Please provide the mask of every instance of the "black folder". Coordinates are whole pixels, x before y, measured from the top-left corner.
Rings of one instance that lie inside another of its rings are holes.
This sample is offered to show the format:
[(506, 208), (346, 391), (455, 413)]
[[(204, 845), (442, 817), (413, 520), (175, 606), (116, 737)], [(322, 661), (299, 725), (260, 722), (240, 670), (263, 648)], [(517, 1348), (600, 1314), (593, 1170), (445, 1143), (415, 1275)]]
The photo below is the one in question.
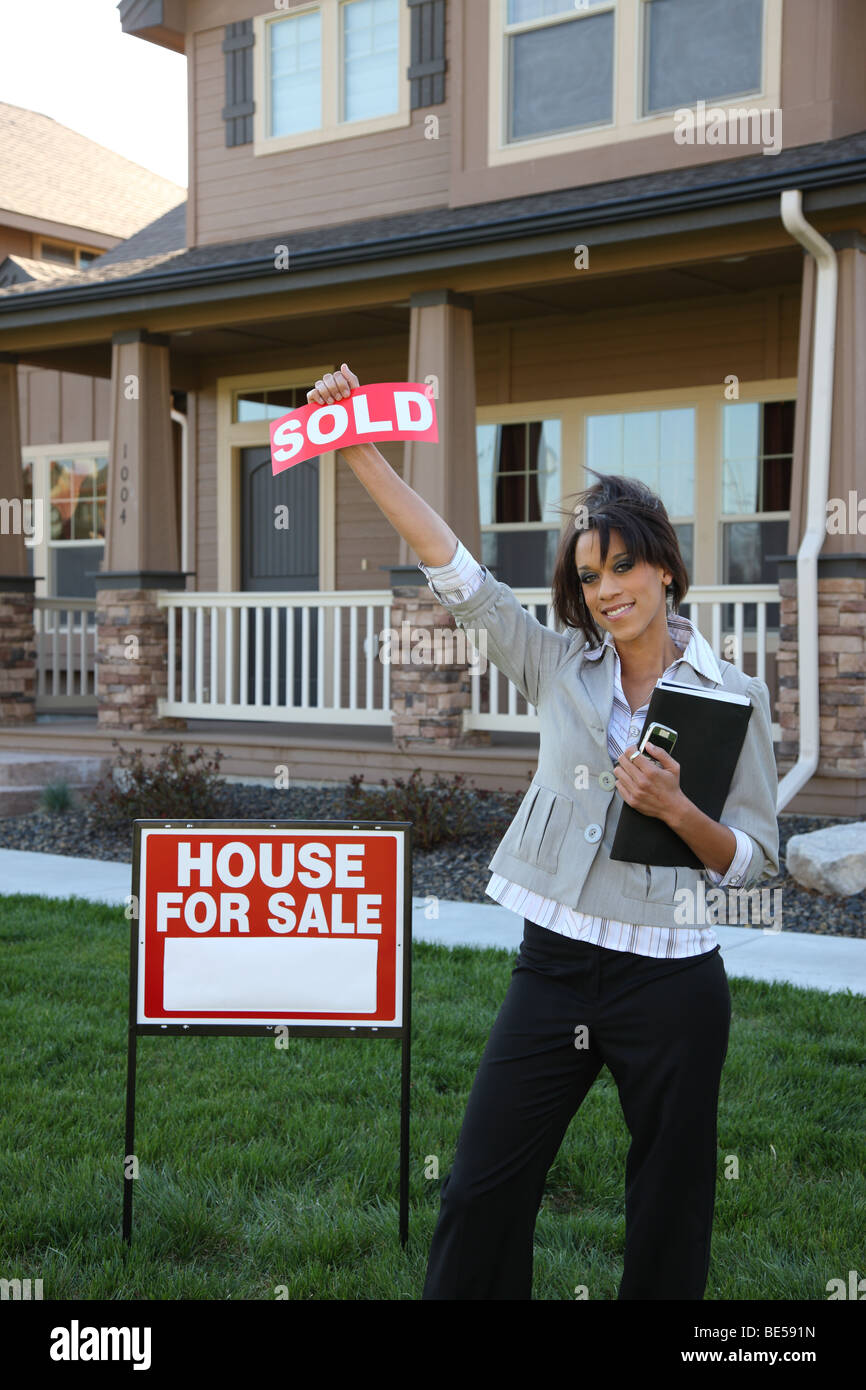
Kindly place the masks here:
[[(753, 709), (749, 697), (660, 680), (653, 691), (638, 744), (651, 723), (658, 722), (677, 731), (678, 737), (671, 756), (680, 764), (680, 786), (685, 795), (713, 820), (719, 820), (734, 774)], [(702, 862), (680, 836), (659, 818), (645, 815), (623, 801), (610, 855), (610, 859), (651, 865), (705, 868)]]

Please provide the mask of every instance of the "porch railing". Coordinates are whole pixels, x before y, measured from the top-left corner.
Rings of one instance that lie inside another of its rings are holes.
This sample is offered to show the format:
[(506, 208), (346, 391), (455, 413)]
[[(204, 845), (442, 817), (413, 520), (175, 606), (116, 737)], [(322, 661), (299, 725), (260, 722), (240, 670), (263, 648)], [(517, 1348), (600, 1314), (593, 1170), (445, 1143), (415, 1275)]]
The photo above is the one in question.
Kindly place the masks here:
[[(778, 631), (768, 631), (767, 607), (780, 602), (779, 588), (774, 584), (761, 585), (691, 586), (680, 611), (697, 625), (717, 655), (730, 661), (740, 670), (746, 669), (745, 660), (750, 657), (748, 672), (767, 682), (768, 656), (772, 659), (778, 646)], [(464, 729), (538, 732), (540, 725), (535, 707), (529, 705), (510, 681), (489, 664), (486, 670), (470, 670), (471, 706), (464, 714)], [(555, 627), (548, 589), (514, 589), (522, 605), (534, 614), (540, 622), (551, 628)], [(745, 627), (745, 605), (755, 605), (755, 629)], [(722, 627), (722, 609), (733, 604), (733, 627)], [(781, 727), (773, 721), (773, 741), (781, 739)]]
[[(389, 627), (392, 600), (390, 590), (292, 593), (215, 593), (163, 591), (157, 600), (168, 616), (168, 693), (158, 712), (179, 717), (271, 721), (295, 716), (299, 722), (387, 726), (391, 723), (389, 663), (379, 660), (381, 633)], [(705, 586), (690, 589), (682, 611), (698, 625), (716, 653), (765, 680), (778, 643), (777, 631), (768, 631), (767, 607), (780, 601), (777, 585)], [(533, 733), (540, 729), (537, 713), (503, 674), (488, 664), (486, 669), (470, 670), (471, 704), (463, 715), (463, 729), (489, 729)], [(554, 627), (548, 589), (514, 589), (519, 601), (547, 626)], [(745, 628), (745, 605), (755, 605), (755, 628)], [(723, 607), (733, 604), (733, 625), (723, 628)], [(780, 739), (780, 727), (773, 722), (773, 739)]]
[(390, 664), (378, 661), (379, 635), (389, 624), (392, 597), (389, 590), (293, 593), (243, 593), (161, 592), (158, 605), (168, 610), (168, 667), (167, 698), (159, 703), (160, 714), (202, 718), (272, 721), (295, 713), (302, 722), (366, 725), (390, 725)]
[(55, 708), (69, 711), (96, 709), (98, 696), (96, 653), (96, 600), (81, 598), (62, 599), (49, 597), (34, 599), (34, 617), (37, 677), (36, 684), (36, 711), (47, 711)]

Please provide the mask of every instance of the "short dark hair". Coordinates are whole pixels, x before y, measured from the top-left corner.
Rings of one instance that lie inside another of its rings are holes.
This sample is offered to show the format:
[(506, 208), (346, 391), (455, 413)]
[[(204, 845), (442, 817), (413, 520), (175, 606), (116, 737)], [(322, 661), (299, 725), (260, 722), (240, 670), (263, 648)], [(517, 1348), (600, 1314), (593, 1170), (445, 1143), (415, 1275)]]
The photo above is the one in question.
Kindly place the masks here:
[(561, 508), (570, 516), (558, 548), (551, 587), (553, 609), (561, 628), (575, 628), (585, 631), (591, 647), (602, 645), (603, 637), (587, 608), (575, 560), (575, 548), (580, 531), (595, 529), (599, 534), (602, 564), (606, 561), (611, 530), (621, 534), (633, 558), (670, 571), (672, 577), (667, 589), (673, 612), (677, 612), (689, 587), (689, 577), (680, 551), (678, 539), (661, 499), (644, 483), (635, 478), (602, 474), (587, 468), (599, 481), (573, 496), (577, 499), (572, 509)]

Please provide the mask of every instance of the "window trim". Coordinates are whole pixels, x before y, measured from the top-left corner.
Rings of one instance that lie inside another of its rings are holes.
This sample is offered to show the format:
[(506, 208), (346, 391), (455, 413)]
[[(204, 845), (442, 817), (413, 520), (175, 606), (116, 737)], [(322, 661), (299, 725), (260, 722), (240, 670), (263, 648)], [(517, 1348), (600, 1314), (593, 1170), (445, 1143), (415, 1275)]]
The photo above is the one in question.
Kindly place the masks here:
[[(343, 67), (340, 9), (350, 0), (318, 0), (312, 3), (253, 17), (253, 87), (255, 108), (253, 118), (253, 151), (255, 157), (319, 145), (407, 126), (411, 123), (410, 82), (407, 73), (411, 56), (411, 15), (409, 5), (398, 3), (399, 42), (398, 63), (398, 111), (388, 115), (356, 121), (345, 122), (340, 120)], [(322, 128), (290, 135), (269, 136), (271, 92), (268, 70), (269, 26), (295, 16), (319, 11), (322, 16)]]
[[(305, 367), (292, 366), (283, 369), (216, 378), (217, 530), (217, 591), (238, 592), (240, 583), (241, 533), (240, 482), (240, 453), (243, 448), (268, 446), (270, 442), (270, 420), (235, 422), (232, 417), (235, 392), (239, 390), (261, 390), (311, 386), (318, 378), (338, 368), (334, 362)], [(332, 591), (335, 587), (336, 553), (336, 451), (330, 450), (319, 455), (319, 567), (321, 591)]]
[[(641, 115), (643, 84), (643, 61), (646, 7), (650, 0), (616, 0), (614, 26), (613, 121), (558, 135), (547, 135), (517, 142), (506, 143), (507, 43), (504, 31), (508, 0), (489, 0), (488, 43), (488, 137), (487, 164), (491, 167), (633, 141), (639, 138), (666, 135), (673, 139), (675, 111), (685, 107), (646, 116)], [(729, 113), (746, 105), (781, 109), (781, 62), (782, 0), (764, 0), (762, 91), (733, 99), (708, 100), (707, 110), (722, 109)], [(706, 113), (694, 128), (698, 141), (706, 126)], [(713, 145), (704, 147), (713, 152), (730, 147)], [(747, 153), (751, 146), (736, 147)]]
[[(562, 497), (571, 497), (590, 482), (584, 470), (587, 415), (693, 406), (696, 410), (694, 532), (695, 571), (690, 577), (694, 587), (722, 584), (721, 482), (723, 427), (724, 385), (697, 386), (591, 396), (495, 403), (476, 408), (476, 424), (519, 422), (556, 416), (562, 421)], [(797, 377), (740, 380), (738, 403), (798, 399)]]
[(66, 242), (60, 238), (47, 236), (36, 236), (35, 241), (34, 259), (46, 260), (48, 264), (63, 265), (64, 263), (50, 260), (44, 253), (45, 244), (59, 246), (74, 252), (74, 267), (76, 270), (88, 267), (81, 265), (81, 254), (84, 253), (98, 258), (105, 253), (106, 247), (98, 248), (78, 243)]
[(30, 445), (23, 445), (21, 451), (22, 470), (26, 463), (33, 462), (33, 498), (43, 500), (43, 535), (40, 544), (24, 542), (33, 555), (33, 573), (37, 578), (35, 597), (43, 598), (54, 597), (54, 573), (51, 551), (56, 548), (70, 548), (102, 545), (104, 550), (105, 540), (52, 540), (50, 536), (50, 482), (49, 463), (56, 457), (103, 456), (109, 458), (109, 472), (111, 468), (110, 440)]

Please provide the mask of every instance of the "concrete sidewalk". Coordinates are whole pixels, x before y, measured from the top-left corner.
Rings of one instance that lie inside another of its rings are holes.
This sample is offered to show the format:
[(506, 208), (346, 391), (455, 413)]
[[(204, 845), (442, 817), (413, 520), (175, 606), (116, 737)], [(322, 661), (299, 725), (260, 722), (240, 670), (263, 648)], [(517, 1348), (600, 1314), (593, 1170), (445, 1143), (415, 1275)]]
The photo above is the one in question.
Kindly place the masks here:
[[(728, 975), (773, 982), (780, 981), (831, 992), (848, 990), (866, 996), (866, 939), (791, 932), (771, 932), (760, 927), (719, 926), (715, 928)], [(78, 896), (97, 902), (124, 905), (131, 891), (131, 866), (125, 863), (4, 849), (0, 849), (0, 895), (20, 893), (59, 898)], [(523, 936), (523, 919), (492, 902), (488, 905), (438, 899), (438, 920), (427, 919), (428, 897), (413, 897), (412, 938), (450, 946), (465, 945), (516, 950)]]

